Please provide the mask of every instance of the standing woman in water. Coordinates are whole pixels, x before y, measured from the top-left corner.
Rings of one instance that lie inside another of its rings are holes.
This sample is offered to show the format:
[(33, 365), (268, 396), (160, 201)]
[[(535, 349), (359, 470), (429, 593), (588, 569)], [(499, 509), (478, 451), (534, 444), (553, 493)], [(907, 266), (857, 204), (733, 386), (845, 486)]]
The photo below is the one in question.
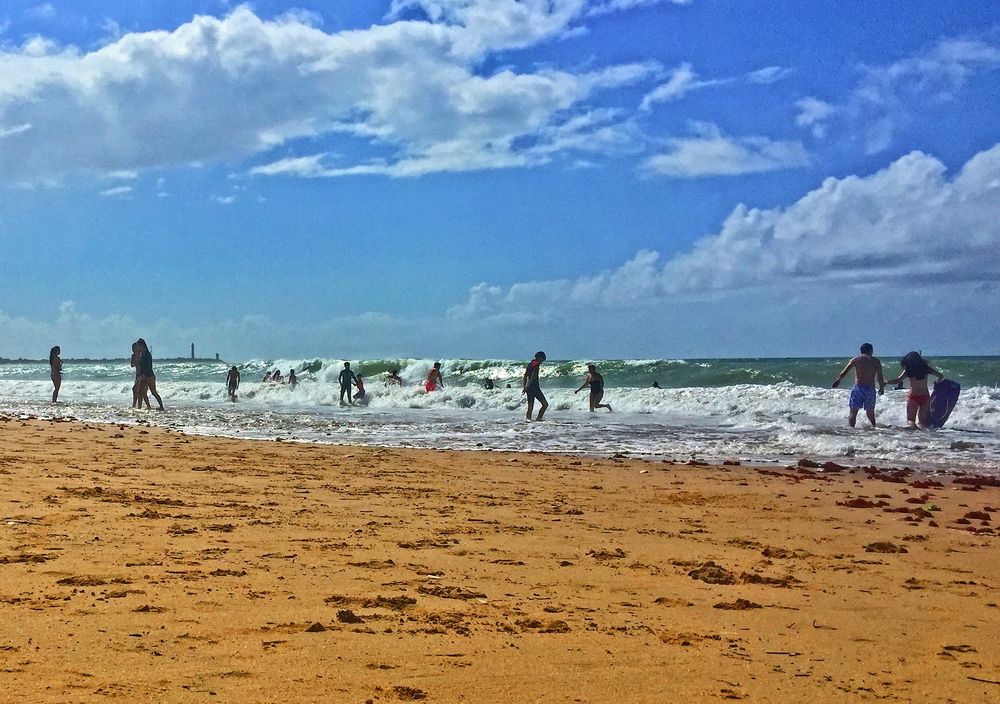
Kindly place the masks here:
[(61, 349), (58, 345), (51, 348), (49, 357), (50, 371), (50, 376), (54, 386), (52, 397), (52, 403), (57, 403), (59, 391), (61, 386), (61, 371), (63, 363), (60, 357)]
[[(140, 338), (137, 342), (139, 346), (139, 351), (138, 372), (140, 376), (139, 397), (144, 397), (147, 391), (152, 394), (157, 401), (159, 406), (159, 410), (165, 410), (161, 398), (157, 392), (155, 376), (153, 372), (153, 362), (151, 353), (144, 339)], [(147, 408), (149, 408), (149, 402), (147, 397), (146, 400)]]

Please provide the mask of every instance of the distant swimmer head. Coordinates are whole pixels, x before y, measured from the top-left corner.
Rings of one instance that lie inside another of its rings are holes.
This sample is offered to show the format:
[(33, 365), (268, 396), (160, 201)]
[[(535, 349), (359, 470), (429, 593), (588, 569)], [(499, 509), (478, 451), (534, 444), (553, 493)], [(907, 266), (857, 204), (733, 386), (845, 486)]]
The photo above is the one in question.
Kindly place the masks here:
[(543, 351), (539, 351), (535, 353), (534, 358), (540, 361), (544, 361), (547, 359), (546, 355)]
[(860, 350), (861, 354), (869, 355), (873, 355), (873, 347), (871, 343), (867, 343), (861, 344)]
[(351, 367), (350, 362), (344, 362), (344, 367), (348, 369)]
[(439, 369), (441, 368), (441, 364), (440, 362), (436, 362), (433, 364), (433, 368), (435, 369)]

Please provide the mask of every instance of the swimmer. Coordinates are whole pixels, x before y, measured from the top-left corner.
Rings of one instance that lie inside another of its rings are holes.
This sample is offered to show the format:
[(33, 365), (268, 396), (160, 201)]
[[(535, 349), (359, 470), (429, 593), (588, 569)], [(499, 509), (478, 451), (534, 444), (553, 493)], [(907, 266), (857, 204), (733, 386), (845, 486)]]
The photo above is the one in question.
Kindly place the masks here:
[(443, 377), (440, 370), (441, 366), (441, 362), (435, 362), (432, 368), (428, 373), (424, 387), (427, 392), (433, 392), (439, 387), (443, 389), (444, 388)]
[[(859, 410), (863, 407), (870, 424), (874, 427), (876, 423), (875, 412), (876, 398), (884, 393), (885, 383), (881, 361), (873, 356), (873, 346), (869, 343), (865, 343), (860, 346), (860, 355), (850, 360), (832, 384), (832, 388), (837, 388), (840, 382), (849, 372), (853, 368), (855, 372), (855, 384), (850, 393), (848, 422), (851, 428), (856, 427), (856, 420)], [(876, 394), (875, 381), (878, 380), (878, 389)]]
[(240, 383), (240, 373), (235, 365), (228, 370), (226, 382), (228, 394), (231, 401), (236, 401), (237, 397), (236, 392)]
[(594, 412), (598, 408), (605, 408), (611, 413), (613, 408), (608, 404), (602, 404), (599, 402), (603, 399), (604, 391), (604, 380), (594, 364), (587, 364), (588, 374), (583, 384), (574, 393), (578, 392), (589, 386), (590, 390), (589, 398), (590, 412)]
[(522, 392), (527, 396), (527, 411), (526, 415), (527, 421), (531, 419), (535, 399), (539, 401), (540, 407), (535, 420), (541, 421), (549, 404), (540, 390), (539, 373), (541, 364), (547, 359), (543, 350), (535, 353), (533, 360), (527, 366), (522, 378)]
[[(344, 369), (339, 373), (340, 391), (340, 404), (343, 405), (353, 405), (352, 390), (352, 383), (356, 383), (356, 378), (355, 374), (350, 367), (350, 362), (344, 362)], [(347, 404), (344, 401), (345, 393), (347, 397)]]

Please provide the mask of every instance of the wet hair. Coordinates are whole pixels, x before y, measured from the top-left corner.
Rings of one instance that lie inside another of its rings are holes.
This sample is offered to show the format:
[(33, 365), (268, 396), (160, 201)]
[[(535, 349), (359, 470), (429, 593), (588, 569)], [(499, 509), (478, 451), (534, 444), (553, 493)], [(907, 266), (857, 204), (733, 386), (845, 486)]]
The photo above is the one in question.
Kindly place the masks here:
[(139, 338), (135, 343), (141, 346), (147, 346), (147, 344), (143, 338)]
[(906, 377), (919, 380), (926, 378), (930, 370), (930, 364), (916, 351), (911, 351), (901, 359), (900, 364), (904, 371)]
[(350, 362), (344, 362), (344, 366), (345, 368), (349, 368), (350, 366)]
[(543, 351), (539, 351), (535, 353), (534, 358), (540, 360), (540, 361), (544, 361), (547, 359), (546, 355)]
[(594, 364), (587, 364), (587, 366), (588, 370), (595, 371), (596, 371), (596, 365)]
[(59, 345), (50, 348), (49, 361), (50, 365), (53, 363), (54, 359), (61, 351)]
[(435, 362), (433, 366), (436, 369), (440, 369), (441, 365), (441, 363), (439, 362)]
[(393, 370), (391, 370), (390, 374), (394, 376), (398, 376), (399, 369), (395, 369)]
[(873, 354), (873, 347), (871, 343), (866, 343), (861, 344), (860, 350), (861, 354), (869, 355)]

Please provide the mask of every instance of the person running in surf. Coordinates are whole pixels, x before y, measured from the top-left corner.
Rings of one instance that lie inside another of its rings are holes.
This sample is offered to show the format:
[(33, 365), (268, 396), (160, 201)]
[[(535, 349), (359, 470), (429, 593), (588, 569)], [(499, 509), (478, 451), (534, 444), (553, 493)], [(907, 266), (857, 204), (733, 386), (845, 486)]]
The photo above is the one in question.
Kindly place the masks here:
[(612, 413), (612, 407), (608, 404), (602, 404), (599, 402), (603, 399), (604, 391), (604, 381), (603, 377), (597, 370), (596, 365), (592, 364), (587, 364), (588, 374), (583, 384), (574, 393), (578, 392), (589, 386), (590, 390), (589, 398), (590, 412), (594, 412), (598, 408), (605, 408)]
[(927, 382), (928, 375), (935, 375), (939, 381), (944, 379), (944, 375), (932, 367), (928, 361), (917, 351), (911, 351), (904, 356), (900, 362), (903, 371), (897, 378), (884, 382), (891, 385), (901, 383), (904, 378), (909, 380), (910, 388), (907, 401), (907, 421), (909, 429), (926, 428), (930, 405), (930, 393)]
[(231, 401), (236, 401), (237, 399), (236, 392), (240, 383), (240, 373), (235, 365), (228, 370), (226, 383), (228, 394)]
[(842, 380), (849, 372), (853, 368), (855, 372), (856, 382), (850, 393), (848, 422), (851, 427), (855, 427), (858, 411), (863, 407), (870, 423), (874, 427), (876, 423), (875, 413), (876, 397), (875, 381), (879, 381), (877, 395), (883, 395), (886, 383), (883, 376), (882, 364), (879, 359), (873, 356), (873, 346), (869, 343), (863, 343), (860, 348), (860, 355), (850, 360), (832, 384), (832, 388), (837, 388)]
[(362, 376), (359, 373), (355, 378), (354, 384), (356, 388), (355, 399), (359, 401), (365, 397), (366, 393)]
[(441, 371), (441, 362), (435, 362), (432, 368), (428, 373), (425, 385), (425, 391), (430, 392), (434, 391), (439, 387), (443, 389), (444, 388), (443, 377)]
[(356, 383), (356, 376), (350, 367), (350, 362), (344, 362), (344, 369), (339, 373), (340, 391), (340, 404), (345, 406), (344, 397), (346, 393), (348, 404), (353, 405), (352, 388), (352, 384)]
[(527, 396), (527, 410), (526, 417), (528, 421), (532, 420), (532, 413), (535, 399), (539, 401), (540, 407), (535, 420), (541, 421), (548, 406), (548, 403), (541, 391), (539, 380), (539, 372), (541, 364), (547, 359), (544, 351), (538, 351), (531, 362), (526, 367), (522, 380), (522, 392)]

